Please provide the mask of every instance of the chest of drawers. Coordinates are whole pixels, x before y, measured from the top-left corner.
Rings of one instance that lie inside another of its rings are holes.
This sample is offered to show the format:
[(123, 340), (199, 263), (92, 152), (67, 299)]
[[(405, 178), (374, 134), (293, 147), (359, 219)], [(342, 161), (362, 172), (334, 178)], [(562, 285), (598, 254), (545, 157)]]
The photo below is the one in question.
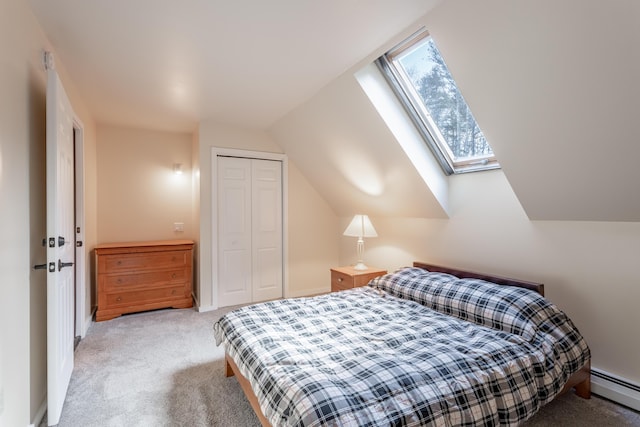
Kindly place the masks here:
[(95, 257), (98, 307), (96, 314), (96, 321), (108, 320), (126, 313), (171, 307), (176, 308), (187, 308), (192, 306), (193, 268), (193, 240), (169, 240), (161, 241), (115, 243), (98, 245), (95, 249)]

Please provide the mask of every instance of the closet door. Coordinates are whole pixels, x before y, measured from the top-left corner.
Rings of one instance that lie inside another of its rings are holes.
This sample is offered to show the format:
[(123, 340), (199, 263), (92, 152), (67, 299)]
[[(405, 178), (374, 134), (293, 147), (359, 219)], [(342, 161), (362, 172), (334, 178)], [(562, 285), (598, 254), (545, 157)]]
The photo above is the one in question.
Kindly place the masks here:
[(251, 208), (252, 202), (251, 179), (251, 164), (249, 159), (226, 157), (218, 157), (218, 250), (217, 271), (219, 288), (218, 293), (220, 306), (227, 306), (248, 303), (252, 302), (252, 219)]
[(282, 171), (281, 162), (277, 161), (251, 159), (252, 169), (252, 302), (263, 301), (282, 297), (282, 269), (283, 261), (282, 256), (283, 250), (282, 243)]
[(282, 162), (278, 161), (218, 156), (217, 161), (217, 188), (218, 246), (217, 275), (219, 307), (269, 300), (282, 297), (283, 289)]

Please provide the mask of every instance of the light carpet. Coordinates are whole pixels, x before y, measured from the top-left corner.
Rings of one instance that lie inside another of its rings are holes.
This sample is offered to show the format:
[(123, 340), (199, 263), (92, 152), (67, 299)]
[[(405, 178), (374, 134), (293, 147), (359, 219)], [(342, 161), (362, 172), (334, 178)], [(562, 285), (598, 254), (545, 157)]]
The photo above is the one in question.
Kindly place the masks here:
[[(105, 322), (93, 323), (75, 353), (75, 365), (59, 426), (64, 427), (108, 427), (187, 426), (259, 427), (259, 423), (235, 378), (225, 378), (224, 349), (215, 346), (212, 324), (231, 308), (202, 313), (191, 309), (177, 310), (164, 310), (128, 315)], [(568, 393), (548, 405), (526, 423), (527, 427), (550, 426), (640, 426), (640, 414), (597, 397), (585, 400)]]

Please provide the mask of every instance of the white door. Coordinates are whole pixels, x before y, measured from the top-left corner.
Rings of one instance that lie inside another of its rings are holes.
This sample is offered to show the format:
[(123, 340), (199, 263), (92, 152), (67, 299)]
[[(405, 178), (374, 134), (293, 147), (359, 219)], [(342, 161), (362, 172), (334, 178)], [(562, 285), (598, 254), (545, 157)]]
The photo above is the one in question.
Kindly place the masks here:
[(282, 297), (282, 182), (282, 171), (281, 162), (253, 159), (252, 163), (252, 278), (253, 302), (269, 300)]
[(249, 303), (252, 299), (251, 268), (251, 165), (248, 159), (228, 157), (218, 157), (218, 268), (219, 298), (220, 306), (225, 306)]
[(218, 156), (217, 161), (217, 188), (218, 246), (217, 275), (219, 307), (268, 300), (282, 297), (283, 291), (282, 169), (282, 162), (276, 161)]
[(56, 425), (59, 421), (73, 367), (74, 327), (74, 292), (75, 270), (73, 266), (75, 250), (74, 227), (74, 169), (73, 112), (65, 91), (55, 70), (49, 68), (48, 73), (46, 112), (47, 119), (46, 130), (47, 230), (47, 259), (48, 263), (47, 284), (47, 336), (48, 426)]

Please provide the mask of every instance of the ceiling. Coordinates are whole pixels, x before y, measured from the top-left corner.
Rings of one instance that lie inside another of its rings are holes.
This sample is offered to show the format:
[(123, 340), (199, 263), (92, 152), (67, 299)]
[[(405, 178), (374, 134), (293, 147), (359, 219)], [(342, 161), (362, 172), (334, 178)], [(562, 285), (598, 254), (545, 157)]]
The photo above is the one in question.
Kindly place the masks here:
[(324, 86), (378, 48), (436, 5), (441, 0), (293, 0), (185, 0), (88, 1), (62, 0), (29, 0), (33, 11), (54, 48), (58, 62), (62, 64), (86, 103), (96, 122), (161, 130), (193, 131), (201, 120), (211, 120), (253, 128), (267, 128), (275, 121), (312, 96)]
[[(440, 218), (447, 215), (412, 166), (357, 85), (352, 72), (420, 24), (429, 28), (502, 166), (501, 170), (530, 220), (640, 221), (640, 199), (624, 187), (640, 181), (640, 168), (635, 167), (640, 153), (635, 122), (640, 107), (639, 84), (640, 5), (629, 1), (603, 2), (582, 0), (522, 2), (507, 0), (279, 0), (158, 0), (115, 1), (28, 0), (57, 57), (97, 123), (157, 130), (193, 132), (203, 120), (268, 131), (339, 214), (363, 209), (372, 214)], [(363, 188), (355, 176), (379, 183), (378, 188)], [(597, 28), (597, 37), (584, 37), (584, 28)], [(357, 168), (345, 158), (358, 159)]]

